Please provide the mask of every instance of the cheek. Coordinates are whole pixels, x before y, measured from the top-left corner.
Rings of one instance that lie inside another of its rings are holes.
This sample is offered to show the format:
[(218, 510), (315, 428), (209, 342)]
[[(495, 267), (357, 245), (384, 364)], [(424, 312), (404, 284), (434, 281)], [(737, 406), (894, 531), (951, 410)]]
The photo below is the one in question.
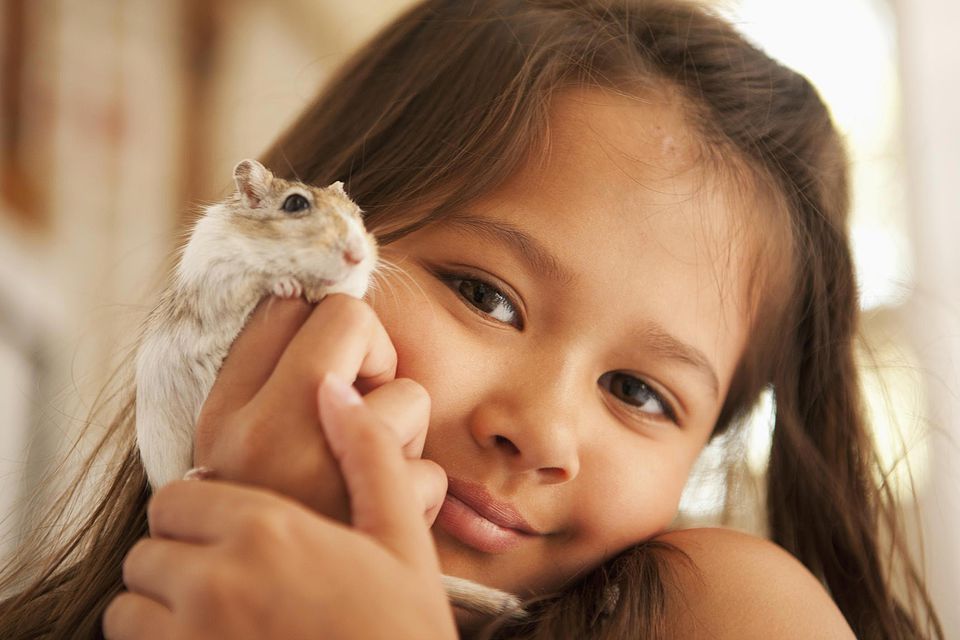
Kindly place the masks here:
[(457, 333), (448, 311), (435, 301), (428, 303), (422, 295), (409, 295), (409, 284), (399, 284), (387, 289), (369, 302), (381, 321), (397, 353), (397, 378), (409, 378), (423, 386), (431, 396), (431, 428), (428, 434), (428, 441), (432, 440), (433, 425), (449, 423), (457, 411), (465, 410), (470, 400), (470, 390), (478, 387), (475, 370), (476, 355), (468, 351), (470, 343)]
[(678, 443), (653, 442), (631, 434), (624, 439), (638, 438), (638, 441), (610, 443), (588, 460), (583, 460), (576, 518), (583, 534), (583, 543), (594, 546), (621, 548), (642, 541), (663, 531), (674, 519), (691, 463), (685, 451), (675, 447)]
[(418, 285), (405, 282), (397, 282), (387, 278), (382, 289), (366, 300), (376, 313), (388, 335), (397, 353), (397, 377), (405, 377), (413, 379), (427, 387), (425, 383), (431, 376), (433, 370), (432, 363), (441, 361), (443, 337), (439, 330), (439, 314), (443, 311), (422, 294), (411, 295), (409, 289)]

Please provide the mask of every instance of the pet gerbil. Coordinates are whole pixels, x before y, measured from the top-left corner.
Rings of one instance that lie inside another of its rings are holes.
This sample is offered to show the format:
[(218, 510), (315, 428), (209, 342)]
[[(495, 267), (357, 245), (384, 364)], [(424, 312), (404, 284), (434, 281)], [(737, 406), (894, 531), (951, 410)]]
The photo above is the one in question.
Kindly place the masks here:
[(375, 237), (364, 229), (359, 207), (346, 195), (341, 182), (319, 188), (274, 177), (261, 163), (246, 159), (234, 167), (236, 190), (228, 199), (207, 207), (193, 228), (172, 277), (159, 302), (146, 321), (136, 360), (136, 409), (137, 441), (148, 480), (154, 489), (183, 476), (192, 467), (194, 428), (201, 408), (230, 347), (260, 299), (271, 293), (283, 297), (304, 295), (309, 302), (317, 302), (329, 293), (342, 292), (362, 299), (379, 256)]
[[(347, 196), (340, 181), (323, 189), (277, 178), (257, 161), (243, 160), (234, 169), (236, 192), (224, 201), (208, 206), (193, 228), (170, 281), (145, 324), (136, 360), (136, 431), (138, 446), (149, 483), (154, 489), (183, 476), (193, 465), (194, 428), (201, 408), (230, 347), (260, 299), (271, 293), (283, 297), (304, 295), (308, 302), (317, 302), (330, 293), (339, 292), (363, 298), (380, 255), (375, 237), (364, 228), (359, 207)], [(525, 616), (517, 596), (460, 578), (442, 576), (451, 603), (466, 609), (489, 615)]]

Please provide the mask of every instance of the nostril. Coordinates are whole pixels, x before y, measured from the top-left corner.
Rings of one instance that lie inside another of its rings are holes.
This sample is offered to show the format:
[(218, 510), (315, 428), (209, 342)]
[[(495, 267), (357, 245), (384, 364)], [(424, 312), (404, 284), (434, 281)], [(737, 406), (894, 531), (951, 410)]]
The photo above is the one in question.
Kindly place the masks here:
[(505, 437), (497, 434), (494, 438), (494, 441), (497, 446), (506, 449), (510, 454), (515, 454), (519, 453), (519, 449), (512, 441)]
[(568, 470), (556, 467), (550, 467), (548, 468), (543, 468), (539, 470), (540, 474), (543, 476), (545, 481), (552, 483), (565, 482), (569, 476)]

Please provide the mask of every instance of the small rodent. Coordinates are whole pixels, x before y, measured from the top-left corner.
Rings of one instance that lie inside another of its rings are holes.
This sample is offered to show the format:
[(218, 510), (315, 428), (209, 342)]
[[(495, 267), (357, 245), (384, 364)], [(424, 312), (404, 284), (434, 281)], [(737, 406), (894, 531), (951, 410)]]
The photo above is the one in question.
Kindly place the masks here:
[[(145, 321), (136, 359), (136, 436), (144, 469), (153, 490), (184, 476), (192, 468), (195, 425), (202, 406), (231, 345), (260, 299), (270, 294), (286, 297), (303, 297), (315, 304), (328, 294), (340, 292), (363, 299), (380, 256), (376, 239), (364, 228), (361, 209), (347, 196), (340, 181), (323, 188), (277, 178), (259, 162), (247, 159), (237, 164), (233, 173), (237, 191), (225, 200), (207, 207), (194, 226), (160, 302)], [(442, 576), (451, 604), (488, 615), (525, 616), (517, 596), (461, 578)]]
[(192, 467), (194, 428), (202, 406), (232, 342), (237, 337), (255, 306), (264, 296), (303, 297), (313, 304), (329, 293), (340, 292), (362, 299), (379, 258), (376, 238), (364, 228), (361, 209), (347, 196), (340, 181), (323, 189), (277, 178), (259, 162), (243, 159), (233, 171), (237, 191), (225, 200), (207, 207), (194, 226), (167, 288), (162, 292), (159, 303), (146, 320), (136, 359), (136, 412), (137, 440), (146, 474), (153, 489), (180, 478)]

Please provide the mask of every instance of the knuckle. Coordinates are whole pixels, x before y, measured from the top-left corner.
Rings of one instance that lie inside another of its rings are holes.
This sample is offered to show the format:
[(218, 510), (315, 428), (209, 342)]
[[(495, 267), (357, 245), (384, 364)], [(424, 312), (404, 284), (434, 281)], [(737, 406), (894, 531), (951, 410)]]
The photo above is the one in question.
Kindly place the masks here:
[(241, 541), (247, 552), (258, 551), (262, 552), (274, 548), (282, 548), (290, 537), (290, 531), (292, 526), (288, 513), (281, 509), (261, 507), (255, 510), (249, 511), (242, 520), (242, 530)]
[(142, 537), (128, 551), (122, 563), (122, 578), (124, 583), (128, 584), (133, 574), (139, 566), (145, 559), (147, 552), (148, 539)]
[(338, 293), (327, 295), (320, 305), (325, 305), (325, 309), (336, 317), (345, 320), (351, 324), (360, 323), (365, 327), (370, 323), (377, 320), (376, 314), (367, 302), (346, 294)]
[(420, 482), (433, 494), (441, 500), (446, 493), (448, 484), (448, 478), (446, 473), (441, 466), (434, 462), (429, 460), (418, 460), (419, 470), (419, 474), (414, 478), (415, 482), (420, 478)]
[(269, 457), (271, 450), (270, 445), (272, 441), (270, 420), (268, 416), (253, 415), (244, 420), (242, 427), (235, 430), (234, 453), (235, 457), (232, 462), (242, 469), (249, 469), (256, 468), (263, 463), (265, 457)]
[(416, 403), (417, 409), (424, 410), (429, 413), (431, 406), (432, 400), (427, 389), (413, 379), (407, 378), (398, 378), (390, 383), (399, 385), (404, 395), (409, 396), (411, 402)]
[(126, 592), (122, 592), (112, 599), (104, 610), (101, 623), (105, 638), (117, 637), (121, 629), (126, 627), (125, 621), (128, 617), (131, 595)]
[(169, 510), (168, 502), (170, 502), (171, 493), (175, 491), (175, 484), (168, 484), (157, 490), (152, 496), (148, 502), (147, 509), (147, 514), (148, 522), (155, 526), (165, 521)]
[(233, 424), (234, 416), (222, 413), (220, 408), (209, 408), (209, 404), (205, 403), (202, 407), (195, 426), (194, 435), (194, 459), (198, 465), (202, 465), (215, 456), (215, 452), (219, 443), (219, 439), (222, 434), (234, 432), (236, 428)]
[(445, 490), (447, 483), (448, 477), (442, 466), (432, 460), (422, 459), (418, 462), (422, 463), (424, 469), (426, 469), (426, 473), (433, 475), (438, 481), (442, 481)]
[(235, 581), (230, 578), (229, 573), (220, 564), (208, 563), (203, 570), (194, 572), (192, 580), (185, 582), (183, 588), (186, 601), (190, 602), (193, 609), (198, 611), (213, 612), (225, 610), (233, 600), (232, 591)]
[(399, 437), (392, 429), (386, 428), (382, 428), (378, 425), (370, 424), (366, 424), (359, 428), (355, 429), (356, 437), (356, 444), (358, 447), (375, 451), (387, 449), (398, 449), (401, 445)]

